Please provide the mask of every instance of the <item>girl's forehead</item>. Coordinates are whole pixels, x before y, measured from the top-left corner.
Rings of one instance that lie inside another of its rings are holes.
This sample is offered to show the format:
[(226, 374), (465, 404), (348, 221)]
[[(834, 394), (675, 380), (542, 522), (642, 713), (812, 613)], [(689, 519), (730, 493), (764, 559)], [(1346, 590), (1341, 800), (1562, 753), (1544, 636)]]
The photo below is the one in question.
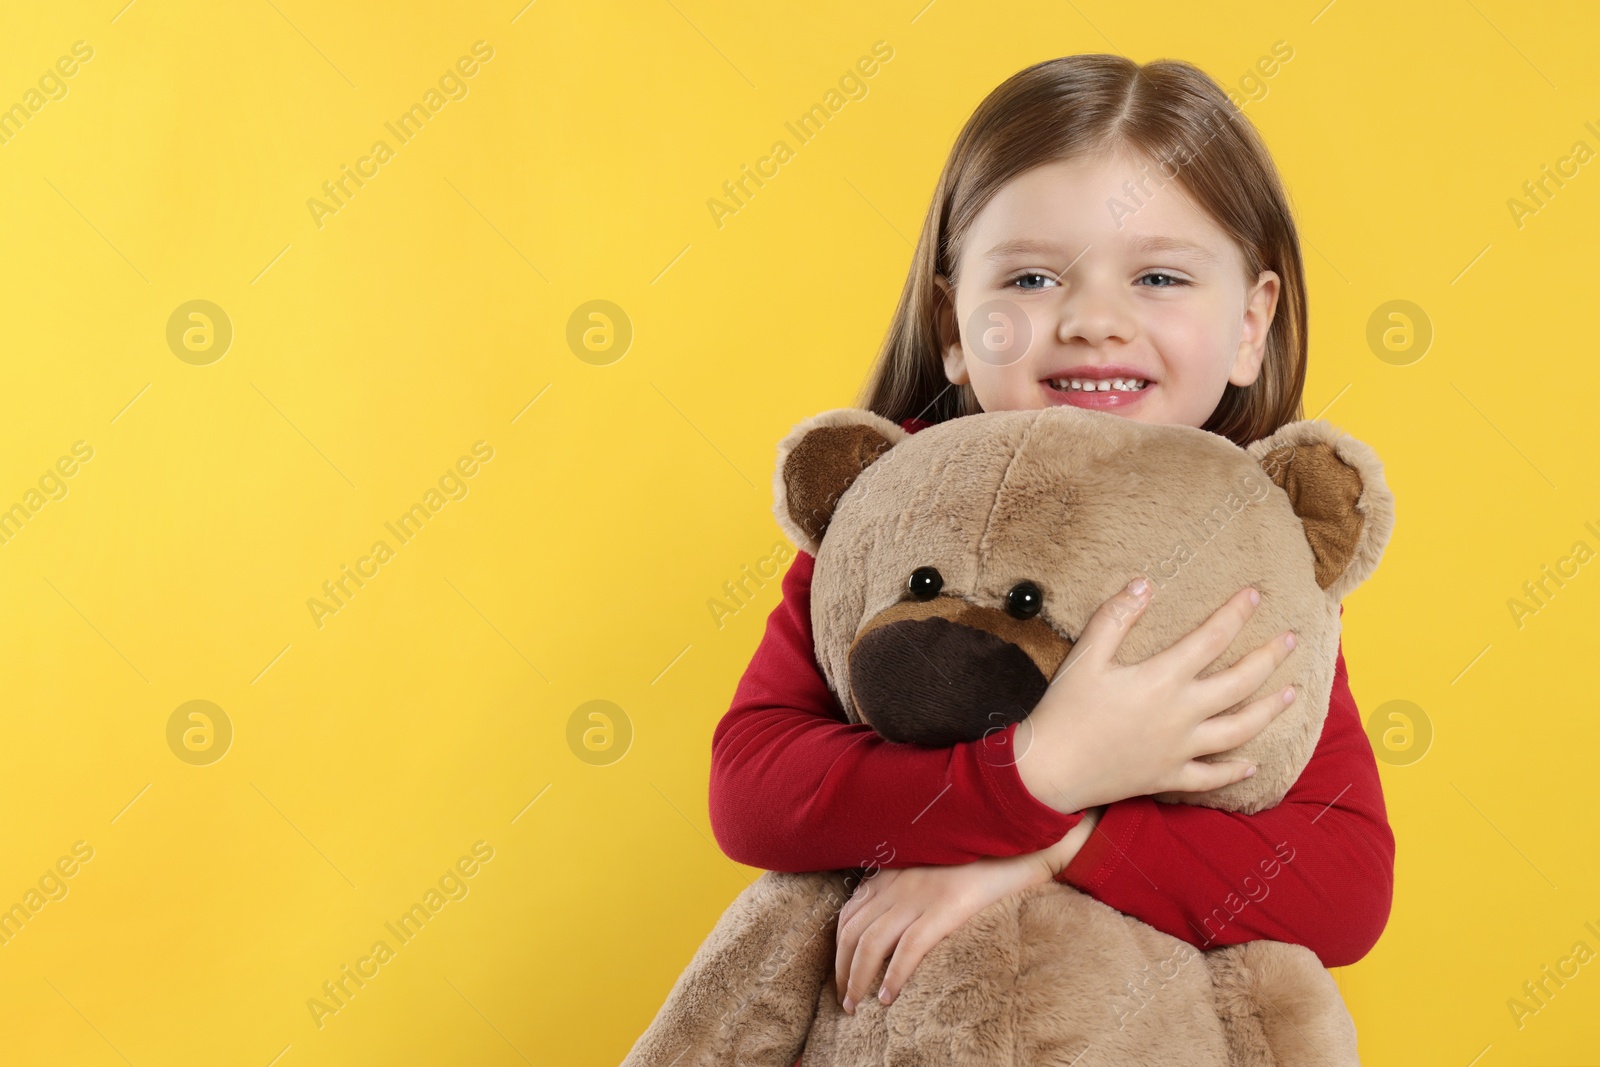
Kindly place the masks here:
[(964, 254), (974, 264), (1049, 250), (1077, 255), (1089, 245), (1140, 253), (1178, 254), (1186, 245), (1197, 262), (1226, 257), (1232, 240), (1194, 201), (1177, 180), (1163, 177), (1160, 169), (1137, 157), (1114, 156), (1052, 161), (1027, 170), (1007, 181), (978, 213), (964, 243)]

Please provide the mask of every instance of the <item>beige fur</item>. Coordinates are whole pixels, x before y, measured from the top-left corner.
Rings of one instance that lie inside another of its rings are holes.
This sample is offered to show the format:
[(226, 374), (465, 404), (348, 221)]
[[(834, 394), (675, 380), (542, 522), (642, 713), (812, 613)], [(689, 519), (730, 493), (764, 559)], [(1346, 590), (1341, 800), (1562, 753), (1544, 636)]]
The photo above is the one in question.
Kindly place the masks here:
[[(1248, 744), (1209, 759), (1249, 758), (1260, 768), (1254, 777), (1207, 794), (1170, 793), (1155, 798), (1251, 813), (1278, 803), (1309, 760), (1326, 716), (1339, 637), (1339, 600), (1374, 571), (1393, 528), (1394, 505), (1373, 450), (1321, 421), (1296, 422), (1245, 450), (1198, 428), (1147, 425), (1102, 412), (1059, 408), (966, 416), (909, 435), (889, 421), (855, 408), (827, 412), (799, 424), (779, 445), (775, 513), (796, 546), (817, 553), (811, 607), (817, 659), (851, 721), (871, 721), (897, 686), (915, 687), (919, 670), (961, 671), (960, 655), (1001, 667), (1020, 694), (1078, 638), (1091, 614), (1139, 572), (1151, 577), (1156, 593), (1118, 650), (1118, 662), (1138, 662), (1172, 645), (1248, 583), (1263, 599), (1235, 640), (1206, 673), (1223, 669), (1286, 627), (1296, 630), (1301, 644), (1244, 704), (1287, 684), (1296, 688), (1296, 702)], [(1307, 948), (1264, 940), (1201, 952), (1060, 882), (1037, 886), (987, 907), (930, 951), (891, 1007), (869, 998), (850, 1016), (840, 1011), (831, 972), (837, 913), (860, 873), (765, 874), (729, 906), (625, 1061), (625, 1065), (792, 1064), (850, 1067), (892, 1064), (1183, 1064), (1187, 1067), (1356, 1064), (1356, 1031), (1330, 975)], [(1029, 580), (1044, 594), (1036, 617), (1006, 615), (1007, 591)], [(907, 596), (908, 576), (919, 567), (936, 567), (944, 588), (925, 605)], [(936, 658), (898, 653), (926, 636), (948, 642)], [(867, 636), (888, 630), (903, 644), (868, 648)], [(875, 710), (855, 706), (861, 692), (872, 694)]]

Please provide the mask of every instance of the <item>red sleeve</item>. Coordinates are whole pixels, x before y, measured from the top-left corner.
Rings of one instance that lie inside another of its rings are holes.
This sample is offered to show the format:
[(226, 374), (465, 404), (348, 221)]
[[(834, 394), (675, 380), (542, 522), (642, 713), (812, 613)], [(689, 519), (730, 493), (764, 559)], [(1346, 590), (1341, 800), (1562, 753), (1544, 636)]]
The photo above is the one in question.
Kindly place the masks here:
[(942, 749), (886, 741), (865, 724), (848, 724), (815, 659), (810, 614), (810, 589), (815, 557), (801, 551), (782, 579), (782, 601), (769, 615), (764, 636), (713, 735), (709, 797), (710, 822), (719, 845), (730, 858), (748, 865), (776, 871), (810, 871), (872, 866), (888, 868), (969, 862), (981, 858), (1035, 852), (1055, 843), (1083, 817), (1081, 812), (1062, 814), (1037, 800), (1023, 783), (1009, 756), (1015, 725), (981, 740)]
[(1354, 964), (1372, 949), (1386, 925), (1392, 902), (1395, 841), (1387, 818), (1376, 761), (1349, 687), (1341, 642), (1328, 714), (1313, 757), (1281, 803), (1252, 815), (1136, 797), (1109, 804), (1090, 839), (1057, 877), (1111, 906), (1203, 950), (1262, 938), (1311, 947), (1326, 968)]

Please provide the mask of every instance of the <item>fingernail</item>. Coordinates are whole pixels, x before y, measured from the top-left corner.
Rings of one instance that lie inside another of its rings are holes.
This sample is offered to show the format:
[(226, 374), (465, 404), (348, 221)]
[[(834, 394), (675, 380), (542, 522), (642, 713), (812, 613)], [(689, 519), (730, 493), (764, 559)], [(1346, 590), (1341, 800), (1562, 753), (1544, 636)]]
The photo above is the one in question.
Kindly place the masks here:
[(1294, 690), (1292, 686), (1286, 688), (1283, 695), (1283, 700), (1286, 705), (1292, 702), (1294, 695)]
[(1149, 588), (1149, 583), (1145, 578), (1139, 577), (1132, 581), (1128, 587), (1128, 591), (1136, 597), (1143, 597)]
[(892, 994), (885, 988), (881, 988), (878, 995), (880, 1002), (886, 1005), (890, 1004), (893, 999)]
[(1287, 649), (1292, 649), (1296, 647), (1297, 643), (1297, 637), (1292, 631), (1285, 637), (1285, 645)]
[(1252, 588), (1249, 593), (1249, 599), (1252, 605), (1256, 605), (1259, 604), (1260, 598), (1260, 594), (1258, 590)]
[(854, 1001), (852, 996), (847, 995), (843, 1002), (843, 1009), (846, 1014), (853, 1014)]
[(1254, 775), (1257, 767), (1253, 766), (1248, 767), (1244, 775), (1247, 778)]

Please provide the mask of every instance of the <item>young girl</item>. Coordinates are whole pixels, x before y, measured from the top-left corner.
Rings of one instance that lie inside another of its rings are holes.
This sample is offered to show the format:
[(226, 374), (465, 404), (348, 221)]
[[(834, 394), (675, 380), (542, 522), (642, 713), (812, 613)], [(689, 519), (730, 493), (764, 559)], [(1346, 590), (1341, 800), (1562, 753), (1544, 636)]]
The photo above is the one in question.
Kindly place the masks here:
[[(733, 860), (776, 871), (871, 868), (839, 916), (836, 984), (845, 1011), (852, 1011), (887, 960), (878, 997), (889, 1004), (929, 948), (991, 902), (1053, 877), (1202, 950), (1262, 938), (1305, 944), (1329, 967), (1353, 964), (1375, 945), (1391, 909), (1394, 846), (1372, 750), (1354, 703), (1340, 647), (1327, 721), (1309, 764), (1280, 804), (1252, 815), (1151, 800), (1161, 790), (1205, 791), (1245, 776), (1245, 765), (1196, 759), (1241, 745), (1293, 699), (1279, 691), (1231, 716), (1204, 721), (1233, 705), (1208, 678), (1174, 677), (1168, 653), (1122, 668), (1109, 662), (1117, 642), (1148, 599), (1132, 587), (1103, 606), (1032, 716), (997, 735), (944, 749), (889, 743), (864, 724), (849, 724), (821, 674), (812, 645), (809, 592), (814, 557), (800, 552), (782, 580), (783, 597), (714, 737), (709, 805), (717, 841)], [(941, 174), (894, 320), (860, 405), (915, 430), (971, 413), (1076, 404), (1147, 422), (1200, 426), (1244, 446), (1303, 416), (1307, 305), (1296, 231), (1275, 166), (1257, 134), (1213, 80), (1188, 63), (1078, 54), (1029, 66), (992, 91), (965, 125)], [(1193, 662), (1196, 647), (1226, 648), (1253, 606), (1245, 589), (1180, 644)], [(1283, 634), (1227, 670), (1260, 683), (1293, 646)], [(997, 325), (1020, 343), (1002, 352), (985, 342)]]

